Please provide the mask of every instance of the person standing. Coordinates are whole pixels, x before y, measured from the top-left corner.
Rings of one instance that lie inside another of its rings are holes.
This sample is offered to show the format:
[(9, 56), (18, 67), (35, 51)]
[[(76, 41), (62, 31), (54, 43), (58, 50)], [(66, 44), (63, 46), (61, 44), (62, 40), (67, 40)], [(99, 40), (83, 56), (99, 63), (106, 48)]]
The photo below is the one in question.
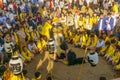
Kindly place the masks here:
[(54, 62), (56, 59), (56, 53), (57, 53), (55, 41), (51, 38), (51, 40), (50, 38), (47, 42), (46, 48), (45, 55), (42, 61), (41, 58), (36, 68), (37, 71), (47, 59), (48, 61), (47, 70), (48, 74), (51, 74), (53, 69), (54, 63)]

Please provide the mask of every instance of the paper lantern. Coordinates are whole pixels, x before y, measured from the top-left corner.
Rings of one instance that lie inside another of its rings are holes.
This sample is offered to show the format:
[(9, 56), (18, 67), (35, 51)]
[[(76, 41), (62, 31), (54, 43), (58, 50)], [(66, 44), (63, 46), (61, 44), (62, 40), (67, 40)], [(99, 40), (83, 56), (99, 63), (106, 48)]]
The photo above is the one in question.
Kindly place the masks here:
[(23, 63), (21, 59), (22, 58), (20, 58), (16, 56), (15, 56), (13, 57), (12, 57), (9, 63), (10, 70), (14, 73), (12, 74), (15, 74), (16, 75), (21, 73), (23, 69)]
[(46, 47), (49, 52), (50, 52), (50, 54), (54, 53), (55, 49), (55, 44), (54, 40), (50, 39), (47, 43)]

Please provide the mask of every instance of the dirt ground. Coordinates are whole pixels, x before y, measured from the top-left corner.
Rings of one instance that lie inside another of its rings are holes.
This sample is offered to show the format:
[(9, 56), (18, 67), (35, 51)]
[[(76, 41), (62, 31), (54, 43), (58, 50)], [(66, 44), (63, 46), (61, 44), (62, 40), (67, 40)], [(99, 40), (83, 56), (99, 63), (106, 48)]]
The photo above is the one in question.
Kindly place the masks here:
[[(116, 73), (113, 69), (112, 71), (112, 66), (107, 63), (104, 59), (105, 58), (99, 57), (99, 64), (95, 67), (90, 67), (92, 66), (88, 63), (86, 63), (83, 65), (82, 74), (80, 75), (78, 74), (80, 70), (80, 65), (69, 66), (65, 65), (64, 64), (59, 62), (55, 62), (54, 65), (53, 76), (54, 80), (99, 80), (99, 77), (103, 76), (107, 78), (107, 80), (109, 80), (113, 79), (113, 78)], [(35, 58), (30, 64), (29, 62), (27, 66), (26, 67), (27, 71), (28, 69), (28, 73), (27, 75), (30, 79), (34, 77), (35, 70), (37, 63), (38, 65), (39, 58), (40, 60), (43, 56), (39, 54), (40, 55), (35, 56)], [(40, 71), (42, 74), (42, 80), (45, 80), (45, 77), (47, 73), (46, 67), (47, 65), (47, 60), (40, 68), (38, 71)], [(73, 48), (70, 44), (69, 46), (71, 49), (72, 47), (72, 50), (76, 52), (77, 57), (82, 57), (84, 52), (84, 50), (83, 49)], [(77, 78), (80, 77), (80, 79)]]

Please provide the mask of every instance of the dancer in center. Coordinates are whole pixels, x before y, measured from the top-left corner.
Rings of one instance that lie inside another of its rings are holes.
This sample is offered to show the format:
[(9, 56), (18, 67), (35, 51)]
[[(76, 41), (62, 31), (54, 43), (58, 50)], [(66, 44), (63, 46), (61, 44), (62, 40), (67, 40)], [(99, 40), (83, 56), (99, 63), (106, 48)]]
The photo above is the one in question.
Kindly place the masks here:
[(56, 47), (55, 41), (51, 38), (47, 41), (46, 48), (45, 55), (42, 61), (41, 58), (36, 68), (37, 71), (47, 59), (48, 60), (48, 64), (47, 67), (48, 74), (51, 74), (53, 69), (54, 61), (56, 61), (57, 50)]

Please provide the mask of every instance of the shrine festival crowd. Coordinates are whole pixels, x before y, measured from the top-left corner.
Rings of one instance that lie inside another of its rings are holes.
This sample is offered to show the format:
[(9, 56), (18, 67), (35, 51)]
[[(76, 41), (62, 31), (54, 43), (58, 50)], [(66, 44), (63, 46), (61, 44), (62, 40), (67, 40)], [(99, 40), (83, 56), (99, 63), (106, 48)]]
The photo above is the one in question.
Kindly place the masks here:
[[(28, 71), (23, 69), (22, 72), (20, 67), (24, 67), (28, 65), (35, 59), (37, 55), (47, 55), (45, 53), (48, 41), (53, 40), (54, 40), (55, 44), (56, 50), (55, 54), (52, 60), (53, 62), (57, 62), (60, 59), (65, 65), (69, 65), (69, 61), (67, 53), (70, 52), (74, 53), (69, 47), (68, 45), (71, 45), (76, 48), (81, 49), (86, 49), (89, 51), (94, 51), (108, 63), (109, 65), (113, 67), (110, 69), (116, 70), (114, 71), (120, 70), (120, 0), (1, 0), (0, 5), (0, 80), (41, 80), (41, 75), (40, 71), (36, 71), (34, 76), (33, 79), (28, 79), (26, 75)], [(22, 66), (21, 63), (15, 64), (18, 60), (22, 62)], [(85, 54), (83, 53), (85, 52), (81, 53), (79, 54)], [(15, 66), (11, 68), (10, 66)], [(20, 71), (20, 75), (18, 74)], [(46, 80), (50, 80), (52, 79), (48, 79)]]

